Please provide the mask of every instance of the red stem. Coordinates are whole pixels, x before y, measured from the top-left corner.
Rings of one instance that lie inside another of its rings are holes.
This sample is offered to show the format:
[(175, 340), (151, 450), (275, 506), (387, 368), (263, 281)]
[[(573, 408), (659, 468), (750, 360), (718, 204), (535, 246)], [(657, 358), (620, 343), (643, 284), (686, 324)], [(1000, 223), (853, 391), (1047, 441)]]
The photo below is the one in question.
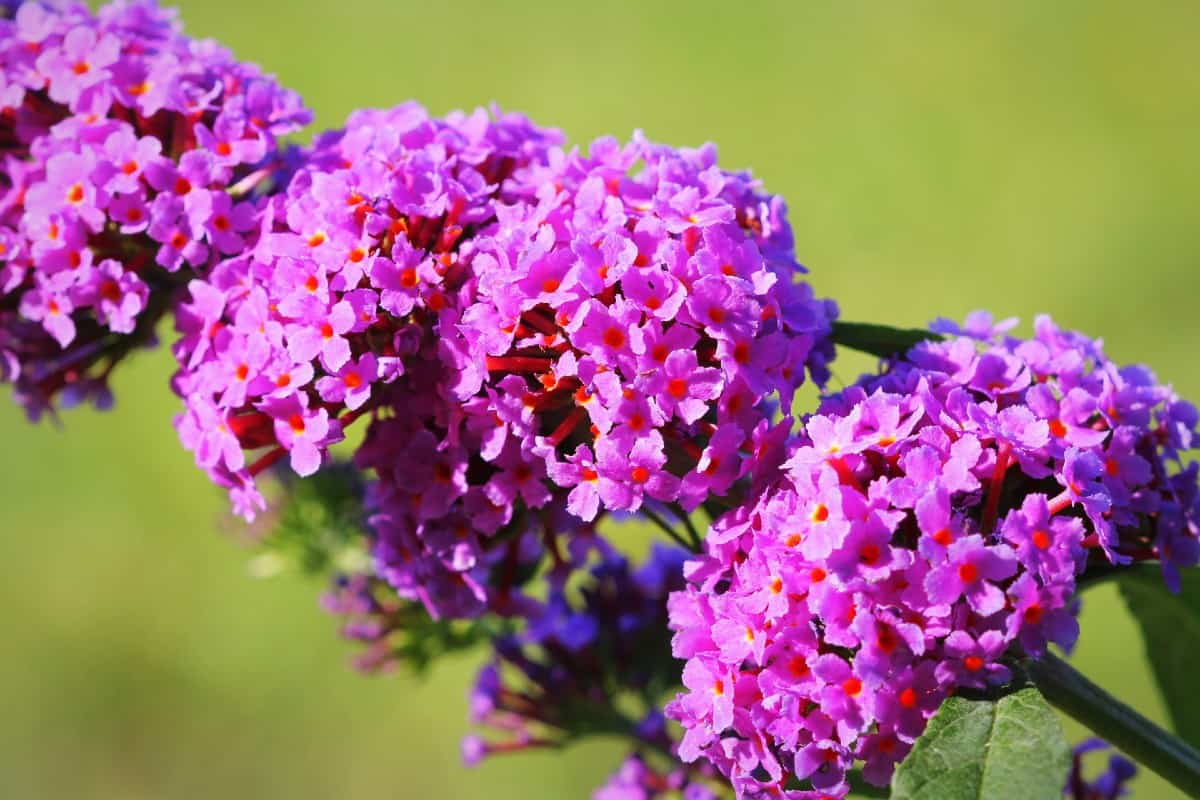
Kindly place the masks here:
[(1069, 490), (1065, 490), (1048, 502), (1049, 512), (1052, 515), (1059, 513), (1073, 504)]
[(547, 439), (553, 446), (557, 446), (571, 434), (586, 417), (587, 411), (583, 408), (575, 407), (556, 429), (551, 434)]
[(506, 356), (502, 357), (488, 356), (486, 360), (486, 364), (489, 371), (498, 371), (536, 373), (549, 371), (553, 365), (553, 361), (548, 358), (527, 357), (519, 356)]
[(981, 525), (984, 534), (991, 533), (996, 522), (1005, 474), (1011, 464), (1011, 444), (1004, 443), (999, 446), (996, 464), (991, 478)]
[(249, 467), (248, 471), (251, 476), (256, 476), (272, 466), (284, 457), (288, 453), (283, 447), (278, 447), (265, 454), (261, 457)]
[(557, 326), (550, 320), (548, 320), (540, 314), (534, 311), (528, 311), (521, 315), (521, 321), (530, 327), (544, 334), (552, 336), (558, 334), (559, 330)]

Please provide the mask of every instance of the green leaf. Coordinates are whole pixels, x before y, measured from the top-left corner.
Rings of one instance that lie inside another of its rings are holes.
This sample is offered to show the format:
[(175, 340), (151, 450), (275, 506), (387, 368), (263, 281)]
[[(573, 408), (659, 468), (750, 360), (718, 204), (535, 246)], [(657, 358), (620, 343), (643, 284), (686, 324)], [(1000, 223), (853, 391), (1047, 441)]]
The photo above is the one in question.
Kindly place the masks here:
[(883, 358), (907, 352), (913, 346), (923, 341), (942, 339), (940, 335), (924, 329), (903, 329), (882, 325), (839, 321), (833, 324), (833, 340), (838, 345)]
[(1200, 654), (1200, 575), (1194, 570), (1183, 570), (1180, 594), (1171, 594), (1156, 570), (1132, 572), (1118, 577), (1120, 592), (1142, 630), (1147, 654), (1172, 722), (1175, 733), (1192, 744), (1200, 745), (1200, 696), (1196, 691), (1197, 658)]
[(1071, 762), (1071, 751), (1058, 718), (1037, 689), (1029, 686), (995, 700), (973, 700), (954, 696), (945, 701), (892, 779), (892, 800), (987, 800), (991, 798), (1019, 798), (1023, 800), (1059, 800)]

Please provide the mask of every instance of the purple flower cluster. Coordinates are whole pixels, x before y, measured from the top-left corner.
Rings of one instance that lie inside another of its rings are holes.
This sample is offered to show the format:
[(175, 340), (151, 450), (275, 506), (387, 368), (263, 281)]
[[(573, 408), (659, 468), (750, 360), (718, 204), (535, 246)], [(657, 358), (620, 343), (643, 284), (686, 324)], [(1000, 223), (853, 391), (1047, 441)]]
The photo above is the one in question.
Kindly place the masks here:
[(593, 794), (593, 800), (658, 800), (669, 797), (684, 800), (718, 800), (719, 795), (703, 782), (692, 779), (687, 769), (677, 768), (665, 773), (652, 767), (642, 755), (634, 754), (627, 758), (609, 780)]
[(961, 688), (982, 688), (1010, 680), (1005, 653), (1042, 654), (1050, 641), (1070, 649), (1078, 633), (1072, 597), (1076, 578), (1091, 562), (1161, 559), (1169, 582), (1177, 566), (1197, 563), (1200, 521), (1195, 464), (1184, 466), (1180, 456), (1194, 445), (1197, 414), (1142, 367), (1118, 367), (1104, 356), (1099, 343), (1038, 318), (1032, 340), (1011, 338), (979, 316), (964, 330), (943, 324), (951, 339), (920, 344), (885, 371), (826, 399), (795, 440), (764, 460), (783, 463), (777, 479), (763, 483), (755, 497), (716, 522), (707, 537), (707, 555), (688, 564), (689, 588), (670, 600), (675, 654), (687, 660), (682, 677), (686, 690), (667, 709), (687, 729), (679, 753), (686, 762), (705, 757), (731, 779), (739, 797), (841, 797), (848, 791), (845, 774), (858, 761), (867, 780), (883, 786), (945, 696)]
[[(717, 164), (716, 151), (599, 139), (584, 153), (519, 115), (480, 110), (434, 118), (416, 104), (360, 112), (304, 150), (278, 143), (310, 120), (298, 97), (212, 42), (186, 39), (173, 15), (148, 0), (116, 0), (94, 13), (78, 2), (0, 0), (0, 373), (31, 416), (82, 401), (109, 404), (108, 376), (130, 351), (153, 343), (157, 322), (174, 315), (179, 438), (247, 520), (266, 507), (255, 478), (276, 464), (304, 477), (319, 471), (356, 421), (366, 419), (352, 462), (374, 480), (342, 497), (369, 529), (370, 572), (340, 579), (325, 605), (348, 619), (342, 632), (366, 645), (358, 666), (377, 671), (491, 638), (494, 654), (470, 693), (471, 719), (494, 732), (464, 740), (464, 759), (565, 743), (597, 731), (632, 737), (637, 749), (596, 796), (600, 800), (713, 799), (712, 779), (728, 778), (738, 797), (843, 798), (853, 766), (882, 786), (947, 695), (1009, 682), (1011, 660), (1075, 643), (1076, 579), (1087, 571), (1155, 559), (1174, 590), (1179, 568), (1200, 563), (1200, 466), (1193, 458), (1200, 415), (1144, 368), (1114, 365), (1096, 341), (1038, 318), (1033, 339), (1015, 339), (986, 313), (933, 326), (944, 338), (923, 343), (823, 402), (795, 436), (786, 413), (804, 380), (826, 383), (837, 308), (802, 280), (783, 201)], [(603, 515), (666, 511), (682, 520), (699, 507), (731, 509), (713, 523), (700, 556), (658, 547), (637, 571), (596, 532)], [(1066, 795), (1115, 799), (1133, 771), (1121, 758), (1094, 784), (1083, 780), (1078, 757), (1098, 745), (1081, 746)], [(679, 684), (679, 658), (685, 690), (661, 712), (657, 702)], [(667, 729), (668, 716), (684, 726), (680, 741)]]
[[(444, 517), (451, 504), (461, 499), (467, 449), (457, 443), (459, 418), (441, 399), (436, 336), (439, 318), (451, 325), (463, 293), (473, 284), (469, 269), (479, 228), (493, 223), (512, 171), (545, 151), (558, 138), (513, 115), (493, 121), (484, 111), (435, 121), (413, 103), (385, 112), (357, 112), (344, 130), (320, 137), (284, 193), (270, 198), (260, 216), (260, 234), (254, 247), (217, 265), (205, 279), (192, 281), (176, 320), (183, 336), (174, 349), (180, 368), (174, 383), (188, 410), (176, 421), (182, 440), (215, 481), (230, 488), (237, 510), (249, 517), (263, 505), (254, 484), (254, 475), (284, 456), (300, 476), (315, 472), (346, 425), (369, 413), (387, 433), (374, 432), (360, 454), (367, 463), (379, 456), (387, 473), (394, 457), (416, 465), (421, 481), (406, 486), (424, 498), (413, 507), (420, 517)], [(263, 451), (254, 463), (247, 463), (245, 451)], [(412, 371), (403, 387), (392, 384)]]
[(16, 382), (18, 399), (34, 417), (48, 408), (56, 394), (67, 404), (90, 398), (101, 404), (108, 403), (107, 374), (129, 349), (152, 339), (154, 323), (168, 308), (181, 270), (201, 271), (223, 255), (240, 252), (255, 224), (255, 205), (244, 196), (255, 183), (254, 168), (276, 153), (277, 136), (295, 131), (310, 119), (297, 97), (251, 65), (240, 63), (213, 43), (183, 37), (173, 14), (142, 0), (107, 4), (93, 15), (83, 4), (27, 2), (15, 7), (11, 21), (0, 18), (0, 360), (0, 380)]
[(349, 423), (369, 414), (371, 423), (355, 462), (379, 475), (372, 496), (380, 572), (406, 597), (420, 597), (436, 615), (467, 616), (508, 601), (486, 585), (541, 555), (520, 542), (591, 528), (601, 511), (636, 511), (646, 497), (691, 508), (733, 484), (772, 410), (771, 397), (787, 404), (809, 370), (824, 379), (833, 307), (800, 282), (781, 200), (759, 194), (748, 176), (719, 171), (712, 148), (682, 152), (636, 139), (626, 147), (598, 140), (588, 156), (559, 149), (560, 137), (515, 115), (459, 114), (433, 120), (417, 105), (354, 114), (344, 130), (320, 137), (284, 193), (267, 202), (253, 251), (224, 261), (190, 287), (191, 300), (180, 309), (177, 388), (188, 408), (177, 424), (185, 444), (247, 517), (262, 506), (253, 476), (285, 456), (301, 476), (315, 472)]
[[(682, 765), (671, 755), (675, 745), (656, 701), (665, 688), (675, 684), (678, 668), (661, 633), (666, 629), (668, 594), (683, 587), (682, 568), (687, 552), (656, 544), (644, 564), (635, 570), (603, 540), (593, 542), (600, 559), (584, 573), (582, 581), (570, 584), (551, 574), (546, 601), (525, 598), (523, 630), (493, 639), (493, 659), (481, 670), (469, 696), (470, 719), (494, 732), (489, 739), (473, 733), (462, 741), (463, 760), (470, 766), (490, 755), (564, 745), (580, 734), (602, 732), (634, 739), (639, 748), (595, 795), (598, 800), (649, 800), (680, 791), (688, 800), (716, 800), (706, 781), (717, 777), (708, 765)], [(623, 695), (642, 698), (641, 718), (629, 716), (617, 699)], [(670, 768), (661, 772), (649, 765), (651, 760), (667, 763)]]
[(532, 167), (522, 178), (526, 203), (502, 210), (498, 228), (476, 258), (477, 290), (454, 327), (443, 327), (443, 346), (454, 381), (453, 394), (464, 403), (486, 396), (479, 413), (499, 415), (514, 437), (527, 442), (530, 462), (545, 466), (553, 483), (570, 490), (567, 509), (590, 522), (601, 511), (637, 511), (647, 498), (693, 509), (707, 497), (724, 493), (740, 475), (750, 436), (773, 415), (772, 397), (786, 407), (809, 370), (822, 384), (833, 349), (828, 336), (836, 308), (795, 278), (800, 273), (782, 199), (761, 194), (748, 175), (719, 170), (714, 147), (678, 151), (636, 137), (625, 147), (608, 138), (594, 142), (588, 154), (554, 152), (548, 163)]

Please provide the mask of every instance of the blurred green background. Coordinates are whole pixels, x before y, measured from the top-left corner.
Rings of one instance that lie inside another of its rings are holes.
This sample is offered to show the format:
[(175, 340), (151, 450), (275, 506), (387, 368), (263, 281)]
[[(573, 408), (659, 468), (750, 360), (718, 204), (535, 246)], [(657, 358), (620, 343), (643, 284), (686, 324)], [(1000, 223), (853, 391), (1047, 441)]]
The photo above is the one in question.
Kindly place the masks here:
[[(304, 94), (323, 127), (337, 125), (352, 108), (417, 98), (437, 113), (493, 101), (564, 129), (573, 142), (643, 128), (653, 139), (678, 144), (719, 143), (725, 167), (748, 167), (790, 202), (800, 255), (820, 293), (839, 299), (845, 318), (915, 325), (985, 306), (1004, 314), (1052, 313), (1063, 323), (1105, 335), (1115, 357), (1151, 363), (1185, 395), (1200, 396), (1197, 254), (1196, 189), (1200, 175), (1200, 72), (1194, 68), (1200, 5), (1168, 2), (840, 3), (413, 3), (396, 0), (193, 0), (181, 3), (190, 33), (218, 38)], [(520, 756), (464, 771), (457, 763), (472, 656), (441, 667), (429, 681), (359, 677), (344, 666), (350, 651), (315, 604), (319, 586), (296, 577), (252, 580), (236, 525), (223, 520), (224, 502), (174, 441), (168, 353), (158, 351), (119, 374), (114, 413), (69, 412), (64, 429), (26, 426), (14, 406), (0, 411), (0, 620), (6, 635), (0, 666), (0, 797), (7, 798), (489, 798), (583, 798), (616, 762), (617, 748), (602, 742), (559, 756)], [(1135, 630), (1110, 589), (1088, 596), (1077, 665), (1158, 721), (1166, 720)], [(1150, 775), (1136, 785), (1139, 798), (1177, 797)], [(865, 362), (846, 361), (838, 378), (852, 380)]]

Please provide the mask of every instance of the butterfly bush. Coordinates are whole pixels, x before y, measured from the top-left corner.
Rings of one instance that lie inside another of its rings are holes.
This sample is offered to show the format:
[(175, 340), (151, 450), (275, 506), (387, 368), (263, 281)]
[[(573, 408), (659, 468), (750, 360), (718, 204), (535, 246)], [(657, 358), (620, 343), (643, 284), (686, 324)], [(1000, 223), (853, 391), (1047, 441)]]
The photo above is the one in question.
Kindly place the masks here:
[(674, 653), (685, 660), (684, 691), (667, 709), (687, 730), (678, 753), (686, 763), (704, 757), (729, 776), (740, 797), (814, 795), (790, 789), (803, 779), (824, 796), (844, 796), (847, 769), (861, 761), (866, 780), (884, 786), (943, 699), (954, 692), (1005, 683), (1012, 677), (1005, 654), (1042, 655), (1051, 642), (1069, 651), (1077, 635), (1075, 579), (1090, 566), (1158, 559), (1169, 583), (1177, 580), (1177, 567), (1197, 564), (1200, 517), (1195, 466), (1181, 459), (1195, 444), (1197, 413), (1143, 367), (1119, 367), (1105, 356), (1098, 342), (1038, 318), (1033, 339), (1016, 339), (978, 315), (964, 328), (941, 322), (947, 340), (920, 344), (877, 374), (825, 399), (797, 436), (768, 457), (779, 467), (750, 500), (719, 519), (708, 533), (705, 555), (688, 564), (689, 588), (670, 598)]
[(253, 477), (284, 456), (301, 476), (315, 472), (349, 424), (367, 415), (370, 421), (355, 462), (379, 476), (371, 497), (379, 569), (403, 596), (421, 599), (436, 615), (469, 616), (509, 603), (508, 583), (491, 592), (489, 576), (519, 568), (541, 552), (536, 541), (590, 528), (602, 511), (636, 511), (647, 498), (691, 509), (741, 476), (745, 448), (779, 403), (788, 403), (808, 371), (824, 380), (834, 307), (801, 283), (781, 200), (761, 194), (747, 175), (719, 171), (712, 148), (677, 151), (636, 138), (626, 146), (600, 139), (587, 155), (560, 149), (561, 137), (516, 115), (456, 114), (437, 120), (410, 103), (392, 110), (356, 113), (343, 130), (320, 137), (285, 191), (265, 204), (254, 250), (226, 260), (189, 286), (190, 300), (180, 307), (177, 388), (188, 406), (178, 425), (183, 442), (248, 517), (263, 506)]
[[(796, 391), (808, 380), (825, 389), (839, 308), (814, 292), (797, 257), (785, 203), (746, 174), (719, 167), (715, 147), (672, 148), (635, 135), (570, 149), (561, 133), (495, 108), (433, 116), (416, 103), (358, 112), (305, 147), (280, 144), (311, 120), (297, 95), (212, 42), (186, 38), (174, 14), (147, 0), (119, 0), (92, 12), (80, 3), (0, 0), (0, 376), (31, 418), (84, 400), (107, 407), (111, 371), (173, 320), (178, 438), (247, 521), (267, 510), (313, 564), (333, 564), (352, 549), (360, 558), (323, 599), (347, 637), (362, 644), (355, 665), (376, 673), (488, 642), (490, 657), (469, 693), (470, 719), (484, 730), (463, 740), (465, 762), (611, 733), (634, 747), (596, 799), (756, 797), (826, 800), (847, 795), (851, 772), (884, 786), (946, 697), (1012, 684), (1016, 662), (1075, 644), (1079, 583), (1140, 562), (1157, 562), (1167, 587), (1179, 591), (1181, 569), (1200, 562), (1200, 469), (1193, 456), (1199, 414), (1144, 367), (1115, 365), (1095, 340), (1039, 317), (1028, 340), (980, 311), (961, 324), (938, 319), (925, 340), (793, 420)], [(629, 517), (689, 529), (692, 551), (656, 546), (637, 568), (598, 526)], [(1106, 774), (1088, 783), (1079, 765), (1094, 741), (1079, 747), (1065, 797), (1121, 797), (1133, 766), (1115, 755)], [(269, 509), (259, 481), (278, 475), (290, 513)], [(693, 512), (712, 520), (701, 542)]]
[(56, 398), (69, 405), (88, 399), (102, 406), (109, 404), (108, 375), (130, 350), (153, 341), (155, 323), (168, 311), (177, 287), (227, 254), (240, 252), (256, 221), (255, 201), (249, 195), (257, 168), (275, 155), (278, 137), (299, 129), (310, 118), (297, 96), (214, 43), (182, 36), (175, 15), (147, 2), (112, 2), (93, 15), (83, 4), (29, 2), (8, 9), (12, 19), (0, 19), (0, 295), (0, 380), (15, 382), (17, 399), (34, 418), (51, 407)]

